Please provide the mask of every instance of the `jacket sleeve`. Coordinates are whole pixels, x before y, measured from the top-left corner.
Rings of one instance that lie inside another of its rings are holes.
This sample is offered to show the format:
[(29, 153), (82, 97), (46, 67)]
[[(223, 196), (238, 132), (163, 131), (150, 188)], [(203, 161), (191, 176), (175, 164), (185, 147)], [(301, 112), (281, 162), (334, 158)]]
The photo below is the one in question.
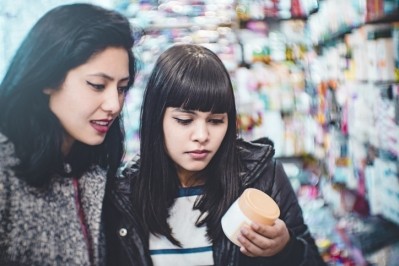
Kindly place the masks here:
[[(264, 185), (263, 189), (276, 201), (280, 209), (280, 219), (284, 221), (290, 233), (290, 240), (284, 249), (278, 254), (269, 258), (260, 258), (264, 261), (264, 265), (302, 265), (306, 266), (317, 265), (326, 265), (326, 263), (322, 260), (314, 240), (310, 233), (308, 228), (304, 221), (301, 208), (298, 202), (297, 196), (293, 189), (291, 184), (280, 162), (273, 160), (266, 169), (266, 181), (269, 185)], [(269, 190), (265, 188), (269, 186)], [(261, 177), (263, 180), (265, 177)]]

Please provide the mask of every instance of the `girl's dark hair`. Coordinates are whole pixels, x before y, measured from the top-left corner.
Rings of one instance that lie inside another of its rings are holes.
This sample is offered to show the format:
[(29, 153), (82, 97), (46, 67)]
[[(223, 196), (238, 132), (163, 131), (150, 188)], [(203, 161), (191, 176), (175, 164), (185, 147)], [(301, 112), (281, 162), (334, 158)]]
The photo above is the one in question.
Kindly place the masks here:
[(136, 63), (132, 50), (134, 42), (132, 30), (128, 20), (119, 13), (89, 4), (72, 4), (57, 7), (46, 13), (32, 28), (17, 51), (0, 86), (0, 131), (8, 137), (15, 145), (15, 150), (20, 162), (16, 169), (19, 178), (26, 180), (31, 185), (41, 185), (47, 182), (52, 174), (57, 173), (66, 174), (62, 168), (66, 159), (71, 166), (73, 175), (78, 177), (93, 165), (99, 165), (103, 168), (108, 170), (108, 175), (113, 176), (121, 161), (124, 151), (124, 130), (121, 116), (117, 117), (108, 132), (104, 142), (100, 145), (90, 146), (76, 141), (67, 159), (62, 157), (61, 146), (63, 139), (63, 128), (59, 121), (49, 108), (49, 96), (43, 93), (44, 88), (57, 88), (63, 83), (68, 71), (85, 63), (93, 56), (109, 47), (122, 47), (128, 52), (130, 81), (128, 86), (132, 85), (136, 72)]
[(197, 222), (198, 226), (206, 224), (208, 228), (208, 237), (214, 240), (222, 235), (220, 220), (225, 211), (239, 195), (240, 191), (238, 157), (236, 151), (236, 139), (237, 135), (236, 122), (236, 110), (233, 90), (229, 74), (224, 65), (217, 55), (207, 48), (195, 45), (186, 44), (172, 46), (159, 57), (152, 72), (145, 90), (141, 114), (141, 120), (140, 135), (141, 139), (140, 154), (140, 174), (138, 182), (134, 188), (133, 201), (143, 218), (143, 224), (149, 232), (166, 236), (172, 243), (179, 245), (178, 241), (173, 237), (170, 227), (167, 222), (168, 212), (178, 194), (179, 182), (174, 164), (166, 153), (162, 126), (165, 111), (167, 107), (179, 107), (189, 110), (198, 110), (204, 112), (223, 113), (228, 112), (228, 129), (220, 148), (208, 166), (203, 171), (201, 176), (205, 178), (204, 195), (196, 204), (195, 208), (199, 209), (203, 215)]

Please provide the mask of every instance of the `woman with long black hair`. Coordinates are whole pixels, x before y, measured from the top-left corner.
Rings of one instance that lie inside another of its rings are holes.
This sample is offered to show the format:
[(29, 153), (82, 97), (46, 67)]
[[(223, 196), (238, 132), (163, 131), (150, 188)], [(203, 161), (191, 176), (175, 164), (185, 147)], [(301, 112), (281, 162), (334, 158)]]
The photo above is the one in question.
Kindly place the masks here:
[(17, 51), (0, 86), (0, 265), (101, 265), (105, 263), (105, 242), (102, 207), (107, 179), (114, 177), (124, 155), (124, 133), (121, 114), (125, 96), (135, 77), (136, 68), (132, 50), (134, 41), (129, 21), (119, 13), (89, 4), (73, 4), (54, 8), (45, 14), (32, 28)]

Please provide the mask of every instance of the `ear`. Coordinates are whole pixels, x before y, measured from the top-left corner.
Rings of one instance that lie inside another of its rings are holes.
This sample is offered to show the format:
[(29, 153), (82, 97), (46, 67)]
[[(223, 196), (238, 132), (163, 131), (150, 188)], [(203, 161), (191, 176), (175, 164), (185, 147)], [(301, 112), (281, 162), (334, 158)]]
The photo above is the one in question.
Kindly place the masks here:
[(43, 93), (47, 95), (51, 95), (54, 91), (54, 89), (48, 88), (44, 88), (42, 91)]

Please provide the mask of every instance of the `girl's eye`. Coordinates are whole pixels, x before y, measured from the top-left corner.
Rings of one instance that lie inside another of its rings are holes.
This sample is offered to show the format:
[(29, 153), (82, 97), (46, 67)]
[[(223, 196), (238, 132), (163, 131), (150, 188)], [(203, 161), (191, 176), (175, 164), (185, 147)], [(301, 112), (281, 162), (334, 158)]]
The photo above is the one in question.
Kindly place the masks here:
[(192, 121), (192, 119), (186, 119), (174, 118), (179, 124), (186, 125), (190, 124)]
[(102, 84), (98, 84), (92, 83), (88, 81), (86, 81), (88, 85), (89, 85), (95, 89), (98, 90), (103, 90), (105, 87), (106, 86)]
[(209, 119), (209, 122), (213, 124), (223, 124), (224, 123), (224, 119)]

